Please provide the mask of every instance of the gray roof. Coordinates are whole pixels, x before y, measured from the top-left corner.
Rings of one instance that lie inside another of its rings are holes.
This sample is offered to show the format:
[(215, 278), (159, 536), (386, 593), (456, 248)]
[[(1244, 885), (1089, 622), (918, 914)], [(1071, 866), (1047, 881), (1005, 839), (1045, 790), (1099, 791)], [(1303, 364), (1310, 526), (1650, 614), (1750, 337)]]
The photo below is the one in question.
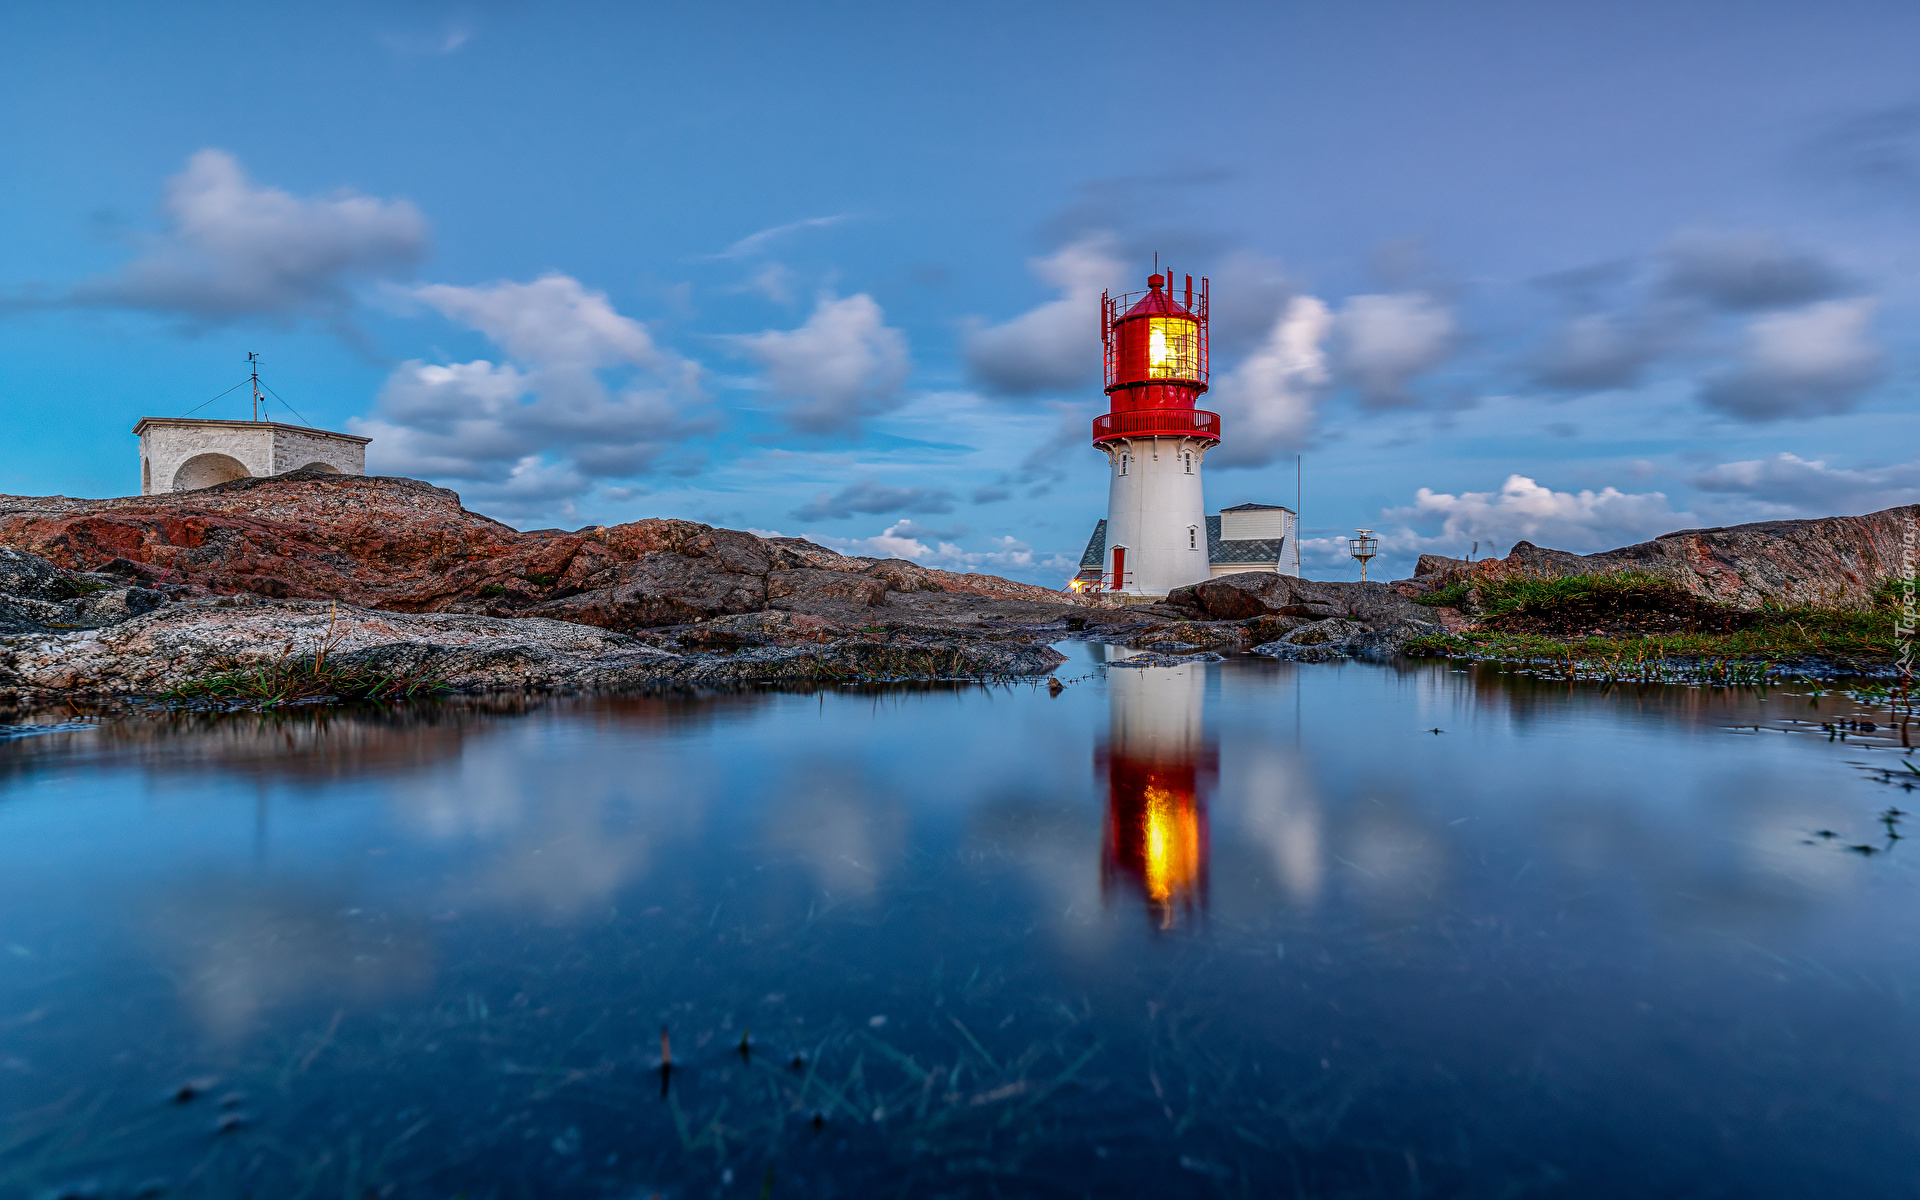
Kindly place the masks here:
[(1107, 521), (1100, 518), (1094, 529), (1080, 562), (1081, 569), (1101, 569), (1104, 564)]
[[(1209, 564), (1266, 566), (1279, 564), (1285, 538), (1223, 541), (1220, 535), (1221, 519), (1218, 515), (1206, 516)], [(1101, 570), (1105, 561), (1107, 521), (1102, 519), (1097, 522), (1080, 562), (1081, 570)]]
[(1294, 512), (1285, 506), (1254, 503), (1249, 502), (1223, 509), (1222, 512), (1275, 511)]

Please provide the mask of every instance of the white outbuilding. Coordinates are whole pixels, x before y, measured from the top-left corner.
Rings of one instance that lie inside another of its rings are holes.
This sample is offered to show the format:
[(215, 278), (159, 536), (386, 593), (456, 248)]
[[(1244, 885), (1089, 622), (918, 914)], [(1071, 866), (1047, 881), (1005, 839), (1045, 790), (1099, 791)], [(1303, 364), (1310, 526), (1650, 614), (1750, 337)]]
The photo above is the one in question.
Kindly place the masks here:
[(195, 490), (241, 478), (270, 476), (301, 469), (356, 475), (365, 475), (365, 449), (371, 438), (262, 420), (145, 417), (132, 430), (139, 439), (142, 495)]
[[(1300, 573), (1296, 513), (1285, 506), (1248, 503), (1223, 509), (1221, 513), (1203, 517), (1207, 572), (1193, 581), (1246, 572), (1266, 571), (1298, 577)], [(1069, 590), (1077, 592), (1108, 591), (1111, 578), (1103, 572), (1108, 558), (1109, 521), (1097, 521)]]

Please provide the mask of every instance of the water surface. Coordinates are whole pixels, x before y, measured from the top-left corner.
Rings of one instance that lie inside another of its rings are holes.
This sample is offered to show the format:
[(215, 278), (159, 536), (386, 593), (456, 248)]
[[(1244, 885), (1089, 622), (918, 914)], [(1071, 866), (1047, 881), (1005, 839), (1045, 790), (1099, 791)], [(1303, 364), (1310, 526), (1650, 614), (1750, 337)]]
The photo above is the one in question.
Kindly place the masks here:
[(1554, 684), (1440, 664), (1297, 665), (1249, 659), (1169, 669), (1105, 668), (1102, 647), (1073, 646), (1068, 689), (936, 687), (665, 697), (499, 699), (272, 715), (133, 717), (0, 742), (0, 1196), (418, 1197), (967, 1196), (1888, 1196), (1920, 1193), (1915, 871), (1881, 812), (1905, 801), (1899, 745), (1882, 731), (1829, 739), (1817, 722), (1869, 712), (1840, 694)]

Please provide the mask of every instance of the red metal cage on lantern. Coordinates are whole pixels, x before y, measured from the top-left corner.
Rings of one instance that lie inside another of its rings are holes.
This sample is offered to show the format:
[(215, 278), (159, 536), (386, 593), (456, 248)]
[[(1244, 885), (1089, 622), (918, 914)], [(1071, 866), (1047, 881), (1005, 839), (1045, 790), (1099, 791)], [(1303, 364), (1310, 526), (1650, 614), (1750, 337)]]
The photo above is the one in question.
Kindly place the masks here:
[(1194, 408), (1196, 399), (1209, 388), (1208, 279), (1201, 278), (1197, 292), (1191, 275), (1185, 277), (1184, 288), (1176, 293), (1171, 275), (1150, 275), (1148, 291), (1102, 296), (1105, 391), (1110, 397), (1110, 413), (1094, 420), (1094, 443), (1118, 437), (1157, 436), (1200, 437), (1219, 441), (1219, 415)]

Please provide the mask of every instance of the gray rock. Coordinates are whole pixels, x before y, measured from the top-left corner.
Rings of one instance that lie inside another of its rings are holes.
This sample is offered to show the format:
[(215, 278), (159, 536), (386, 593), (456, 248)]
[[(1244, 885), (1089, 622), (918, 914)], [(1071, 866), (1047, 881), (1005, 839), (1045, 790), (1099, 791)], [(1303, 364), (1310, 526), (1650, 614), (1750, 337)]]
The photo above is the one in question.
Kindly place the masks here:
[(43, 633), (59, 629), (98, 628), (122, 621), (164, 605), (168, 599), (163, 593), (142, 587), (128, 587), (125, 580), (109, 575), (67, 571), (39, 556), (0, 546), (0, 635)]
[(1108, 663), (1108, 667), (1133, 668), (1144, 668), (1181, 666), (1199, 662), (1215, 662), (1224, 661), (1223, 655), (1207, 652), (1180, 655), (1148, 652)]
[(1270, 572), (1245, 572), (1213, 579), (1171, 592), (1166, 603), (1199, 612), (1208, 620), (1225, 621), (1277, 616), (1316, 619), (1343, 618), (1375, 624), (1385, 624), (1418, 614), (1422, 609), (1407, 597), (1378, 582), (1309, 581)]
[[(431, 677), (460, 692), (516, 688), (599, 688), (792, 681), (823, 682), (910, 678), (968, 678), (1046, 674), (1066, 659), (1049, 646), (1027, 641), (900, 635), (834, 636), (819, 622), (821, 641), (749, 647), (743, 650), (676, 653), (605, 628), (555, 620), (443, 613), (401, 614), (308, 600), (255, 600), (239, 605), (210, 600), (170, 605), (98, 630), (31, 634), (0, 639), (0, 697), (42, 697), (55, 694), (150, 695), (220, 672), (315, 655), (324, 646), (330, 662)], [(797, 619), (766, 622), (791, 629)]]
[(1407, 617), (1379, 626), (1338, 618), (1326, 619), (1297, 628), (1278, 640), (1254, 647), (1252, 653), (1292, 661), (1315, 662), (1347, 657), (1390, 657), (1401, 652), (1407, 642), (1415, 638), (1439, 631), (1440, 626), (1434, 621)]

